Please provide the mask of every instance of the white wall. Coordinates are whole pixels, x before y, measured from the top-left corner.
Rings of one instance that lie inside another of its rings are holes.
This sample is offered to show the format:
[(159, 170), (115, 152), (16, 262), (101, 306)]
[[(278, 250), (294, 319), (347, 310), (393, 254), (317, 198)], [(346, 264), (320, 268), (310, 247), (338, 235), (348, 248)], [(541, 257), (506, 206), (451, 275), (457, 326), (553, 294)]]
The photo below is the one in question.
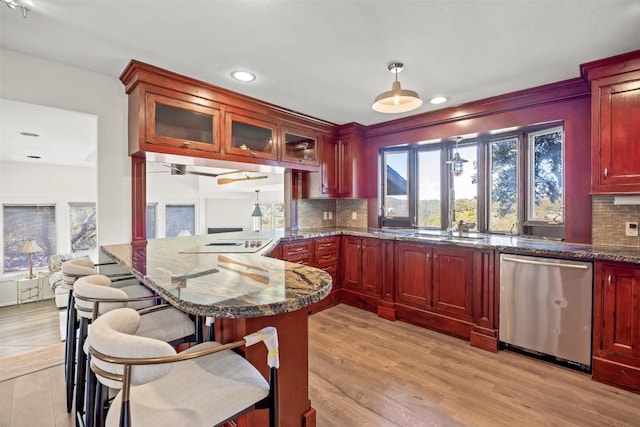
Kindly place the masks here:
[[(93, 114), (98, 117), (98, 147), (96, 176), (86, 181), (97, 182), (98, 234), (98, 246), (107, 244), (131, 242), (131, 196), (130, 159), (128, 155), (127, 134), (127, 103), (124, 88), (119, 79), (6, 49), (0, 48), (0, 98), (34, 104)], [(0, 282), (0, 306), (15, 302), (15, 282)], [(13, 191), (14, 174), (9, 181), (4, 174), (10, 171), (2, 164), (2, 192)], [(50, 295), (47, 281), (44, 286), (45, 296)], [(81, 183), (74, 178), (74, 182), (83, 188), (85, 183)], [(123, 70), (127, 63), (122, 63)], [(59, 194), (54, 197), (64, 197)]]
[[(98, 235), (98, 245), (131, 242), (131, 164), (128, 154), (127, 131), (127, 102), (123, 84), (116, 78), (28, 55), (11, 50), (0, 48), (0, 98), (94, 114), (98, 117), (97, 194), (98, 217), (97, 221)], [(123, 70), (127, 63), (122, 63)]]

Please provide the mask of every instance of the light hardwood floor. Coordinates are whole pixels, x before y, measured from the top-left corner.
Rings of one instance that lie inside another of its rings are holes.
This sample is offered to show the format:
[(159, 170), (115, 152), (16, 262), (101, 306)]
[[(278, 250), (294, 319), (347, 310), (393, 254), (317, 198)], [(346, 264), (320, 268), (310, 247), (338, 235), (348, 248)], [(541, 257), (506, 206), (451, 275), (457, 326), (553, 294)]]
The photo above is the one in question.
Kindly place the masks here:
[[(367, 312), (344, 305), (340, 305), (310, 316), (310, 397), (317, 412), (317, 427), (386, 426), (416, 427), (422, 426), (640, 426), (640, 395), (631, 393), (592, 381), (588, 375), (510, 352), (490, 353), (470, 347), (467, 342), (400, 322), (389, 322)], [(0, 426), (73, 426), (73, 418), (65, 413), (63, 367), (61, 365), (0, 383)]]
[(59, 316), (60, 310), (56, 307), (53, 299), (29, 303), (17, 306), (0, 307), (0, 358), (18, 355), (47, 347), (61, 342), (59, 329), (60, 325)]

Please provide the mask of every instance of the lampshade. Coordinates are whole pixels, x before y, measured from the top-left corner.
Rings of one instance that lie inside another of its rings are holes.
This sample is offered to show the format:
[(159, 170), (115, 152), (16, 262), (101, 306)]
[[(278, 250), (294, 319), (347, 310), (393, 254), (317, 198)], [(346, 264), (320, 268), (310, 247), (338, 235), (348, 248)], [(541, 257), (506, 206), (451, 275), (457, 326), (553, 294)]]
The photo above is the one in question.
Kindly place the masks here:
[(25, 253), (29, 254), (38, 252), (42, 252), (44, 250), (32, 239), (27, 239), (19, 251), (21, 253)]
[(259, 191), (261, 190), (255, 190), (256, 194), (256, 201), (254, 209), (251, 215), (252, 216), (253, 230), (255, 232), (259, 232), (261, 231), (262, 223), (262, 214), (259, 203)]
[(401, 113), (410, 111), (420, 107), (423, 103), (417, 92), (410, 90), (402, 89), (400, 83), (397, 79), (397, 75), (403, 68), (403, 63), (391, 63), (388, 67), (391, 72), (395, 73), (396, 77), (396, 81), (393, 82), (391, 90), (382, 93), (377, 96), (372, 106), (373, 110), (384, 113)]

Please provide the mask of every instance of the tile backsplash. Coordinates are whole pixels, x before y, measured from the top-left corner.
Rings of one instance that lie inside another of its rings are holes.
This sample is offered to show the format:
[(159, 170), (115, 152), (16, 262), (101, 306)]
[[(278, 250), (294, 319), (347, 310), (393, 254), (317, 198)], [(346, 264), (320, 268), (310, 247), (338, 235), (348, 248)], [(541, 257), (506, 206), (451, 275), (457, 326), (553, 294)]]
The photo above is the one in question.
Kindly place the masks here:
[[(330, 227), (338, 226), (341, 227), (367, 227), (367, 199), (304, 199), (298, 201), (298, 227), (301, 229), (307, 228)], [(324, 219), (324, 212), (330, 213), (331, 219)]]
[(626, 222), (640, 222), (640, 205), (614, 205), (614, 196), (602, 195), (592, 195), (592, 244), (600, 246), (612, 246), (634, 248), (640, 248), (640, 237), (633, 237), (625, 235)]

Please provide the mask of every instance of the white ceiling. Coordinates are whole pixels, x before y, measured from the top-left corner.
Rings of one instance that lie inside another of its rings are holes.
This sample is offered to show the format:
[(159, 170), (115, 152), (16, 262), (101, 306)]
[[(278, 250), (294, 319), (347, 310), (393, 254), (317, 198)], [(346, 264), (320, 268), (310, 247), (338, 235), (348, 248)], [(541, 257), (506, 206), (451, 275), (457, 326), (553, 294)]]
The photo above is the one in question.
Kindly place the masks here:
[[(106, 0), (63, 1), (57, 0), (23, 0), (30, 10), (25, 20), (19, 12), (0, 6), (0, 46), (117, 77), (132, 58), (338, 124), (354, 121), (367, 125), (579, 76), (579, 64), (640, 48), (640, 0), (383, 0), (379, 1), (287, 0), (218, 0), (214, 1)], [(426, 103), (418, 110), (400, 115), (387, 115), (373, 111), (370, 104), (378, 93), (389, 90), (394, 76), (386, 70), (391, 61), (405, 62), (405, 70), (398, 75), (403, 87), (417, 91), (425, 101), (438, 94), (449, 97), (449, 102), (438, 107)], [(256, 72), (258, 80), (251, 84), (233, 81), (228, 74), (237, 68)]]

